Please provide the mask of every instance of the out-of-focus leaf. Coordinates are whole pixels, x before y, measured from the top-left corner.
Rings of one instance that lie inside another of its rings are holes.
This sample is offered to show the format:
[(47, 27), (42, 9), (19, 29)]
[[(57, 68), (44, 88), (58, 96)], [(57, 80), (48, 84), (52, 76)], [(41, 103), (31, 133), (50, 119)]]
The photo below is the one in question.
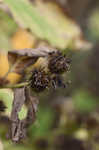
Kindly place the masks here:
[(85, 141), (86, 139), (87, 141), (89, 137), (88, 132), (86, 129), (82, 128), (80, 129), (78, 129), (74, 134), (75, 137), (79, 139)]
[[(1, 10), (0, 11), (0, 25), (3, 29), (3, 31), (7, 33), (9, 36), (13, 34), (16, 30), (17, 29), (17, 25), (13, 19), (14, 18), (10, 18), (12, 17), (10, 16), (5, 12)], [(4, 29), (5, 29), (5, 30), (4, 31)]]
[(36, 37), (32, 35), (34, 34), (30, 34), (32, 33), (24, 29), (20, 28), (19, 28), (16, 33), (12, 36), (12, 41), (11, 39), (12, 45), (12, 46), (14, 49), (18, 49), (31, 48), (35, 46), (36, 38)]
[(87, 113), (92, 111), (96, 108), (97, 104), (97, 99), (94, 98), (96, 97), (94, 97), (87, 91), (86, 91), (80, 90), (82, 91), (77, 91), (73, 96), (73, 100), (76, 110), (82, 113)]
[[(13, 91), (9, 89), (0, 89), (0, 100), (2, 100), (7, 108), (5, 110), (4, 114), (8, 116), (12, 115), (11, 114), (12, 108), (13, 99), (14, 99)], [(24, 105), (19, 113), (19, 118), (21, 119), (25, 118), (27, 113), (27, 109), (26, 106), (25, 107)]]
[[(6, 50), (11, 49), (11, 38), (12, 34), (16, 31), (17, 25), (13, 19), (6, 13), (1, 10), (0, 11), (0, 76), (1, 78), (5, 76), (4, 75), (8, 72), (9, 68), (10, 68), (7, 54)], [(11, 83), (12, 83), (12, 84), (17, 82), (18, 80), (19, 82), (20, 77), (21, 76), (15, 73), (11, 73), (7, 76), (7, 80)]]
[[(1, 27), (0, 27), (0, 49), (2, 49), (2, 50), (7, 50), (11, 48), (11, 44), (10, 44), (10, 41), (6, 33), (2, 31)], [(1, 26), (1, 25), (0, 25)]]
[[(6, 51), (0, 51), (0, 75), (1, 81), (0, 81), (1, 83), (3, 78), (9, 70), (10, 68), (8, 57), (8, 55)], [(11, 72), (11, 74), (10, 72), (6, 78), (4, 83), (11, 82), (9, 83), (13, 84), (19, 81), (21, 77), (22, 76), (14, 72)], [(3, 84), (2, 82), (1, 84)]]
[(33, 5), (26, 0), (19, 0), (15, 1), (11, 0), (5, 0), (3, 1), (7, 4), (16, 20), (24, 27), (27, 28), (31, 29), (32, 32), (38, 37), (42, 39), (46, 40), (52, 45), (56, 47), (62, 48), (66, 48), (68, 45), (68, 44), (73, 42), (81, 36), (81, 32), (79, 26), (76, 24), (74, 22), (70, 17), (66, 16), (56, 3), (52, 2), (49, 2), (49, 1), (45, 3), (44, 1), (40, 0), (35, 1), (33, 4)]
[(5, 115), (10, 116), (11, 111), (12, 107), (13, 98), (13, 94), (12, 90), (8, 89), (0, 89), (0, 100), (2, 100), (7, 108), (5, 110)]
[(7, 73), (9, 69), (9, 65), (7, 53), (5, 51), (1, 51), (0, 54), (0, 77), (2, 77)]
[(14, 20), (6, 13), (1, 10), (0, 11), (0, 49), (7, 50), (11, 48), (11, 44), (10, 37), (15, 31), (17, 26)]
[(12, 141), (5, 140), (7, 141), (3, 141), (4, 150), (33, 150), (31, 148), (25, 145), (20, 144), (16, 144), (16, 146), (13, 142), (12, 144)]
[(34, 125), (36, 126), (32, 125), (29, 129), (29, 130), (30, 137), (34, 137), (47, 136), (45, 135), (49, 134), (50, 130), (51, 127), (54, 119), (54, 115), (52, 111), (51, 110), (47, 108), (48, 109), (42, 108), (40, 108), (37, 115), (38, 121), (37, 119), (37, 124)]
[(98, 21), (99, 15), (99, 10), (97, 9), (95, 9), (91, 15), (89, 19), (89, 22), (87, 31), (87, 35), (89, 39), (95, 42), (96, 42), (96, 39), (98, 42), (99, 36), (99, 19)]
[(0, 141), (0, 150), (4, 150), (3, 144), (1, 140)]

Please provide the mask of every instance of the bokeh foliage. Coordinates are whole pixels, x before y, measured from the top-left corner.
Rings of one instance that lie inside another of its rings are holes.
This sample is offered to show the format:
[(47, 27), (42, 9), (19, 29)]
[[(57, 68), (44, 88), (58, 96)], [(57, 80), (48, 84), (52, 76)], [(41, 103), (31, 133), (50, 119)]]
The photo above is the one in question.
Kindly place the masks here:
[[(11, 111), (13, 95), (13, 91), (9, 89), (0, 89), (0, 100), (3, 100), (7, 108), (5, 113), (2, 113), (4, 116), (4, 118), (0, 117), (0, 140), (5, 150), (15, 149), (16, 150), (21, 149), (25, 149), (29, 150), (34, 149), (58, 149), (62, 150), (67, 148), (69, 142), (69, 148), (74, 142), (76, 138), (78, 147), (74, 146), (76, 150), (80, 148), (81, 145), (84, 145), (86, 149), (91, 145), (92, 149), (97, 150), (99, 149), (98, 139), (99, 135), (98, 133), (99, 117), (98, 106), (99, 106), (97, 90), (97, 81), (93, 85), (93, 78), (97, 80), (96, 76), (98, 73), (98, 62), (93, 61), (94, 48), (90, 48), (97, 40), (98, 42), (99, 33), (98, 31), (99, 25), (98, 21), (99, 13), (98, 9), (94, 9), (92, 13), (89, 15), (86, 27), (85, 29), (81, 30), (81, 28), (72, 17), (70, 17), (58, 3), (54, 1), (34, 0), (36, 1), (22, 0), (2, 0), (2, 3), (0, 0), (0, 6), (6, 6), (4, 7), (0, 7), (0, 58), (3, 56), (3, 59), (0, 59), (0, 74), (0, 78), (6, 74), (12, 63), (8, 61), (7, 52), (9, 50), (27, 48), (33, 48), (41, 46), (47, 46), (53, 48), (57, 48), (65, 53), (72, 58), (71, 72), (69, 74), (69, 79), (71, 82), (71, 84), (67, 84), (67, 89), (60, 89), (54, 91), (53, 89), (48, 91), (49, 93), (38, 94), (40, 101), (36, 122), (28, 129), (28, 136), (22, 143), (14, 144), (6, 138), (6, 134), (8, 130), (9, 123), (5, 117), (5, 114), (8, 117)], [(12, 75), (7, 78), (13, 84), (20, 80), (20, 75), (16, 73)], [(28, 107), (24, 106), (20, 113), (20, 118), (24, 118), (27, 112), (27, 108)], [(89, 66), (91, 60), (94, 65), (96, 69), (93, 74), (93, 68)], [(67, 81), (67, 77), (64, 73), (64, 80)], [(89, 39), (89, 42), (84, 39)], [(99, 57), (98, 53), (96, 59)], [(35, 65), (37, 65), (42, 62), (38, 61), (40, 62)], [(85, 38), (84, 33), (86, 36)]]

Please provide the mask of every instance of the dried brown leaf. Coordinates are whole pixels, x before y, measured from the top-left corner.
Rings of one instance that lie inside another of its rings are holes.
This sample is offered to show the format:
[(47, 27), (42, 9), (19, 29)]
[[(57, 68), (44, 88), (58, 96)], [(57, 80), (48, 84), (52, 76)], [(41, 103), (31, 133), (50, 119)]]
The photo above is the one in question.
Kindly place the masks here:
[(12, 63), (12, 65), (16, 63), (17, 63), (15, 67), (14, 68), (13, 72), (20, 73), (20, 74), (24, 73), (24, 70), (28, 67), (32, 65), (37, 61), (39, 57), (47, 57), (49, 54), (50, 53), (54, 51), (55, 51), (57, 50), (53, 50), (46, 47), (41, 47), (43, 48), (31, 49), (26, 49), (28, 48), (20, 50), (15, 50), (9, 51), (8, 56), (9, 54), (9, 61), (11, 65)]
[(28, 48), (20, 50), (15, 50), (9, 51), (9, 54), (14, 54), (15, 55), (22, 56), (35, 57), (44, 57), (48, 56), (48, 54), (54, 51), (55, 51), (57, 50), (53, 50), (46, 47), (41, 47), (43, 48), (32, 49)]
[(29, 102), (29, 108), (26, 120), (26, 124), (29, 125), (35, 121), (36, 115), (37, 110), (39, 101), (38, 101), (37, 97), (33, 97), (31, 94), (31, 92), (29, 88), (26, 88), (25, 92), (26, 91), (25, 95), (26, 93), (26, 97)]
[[(36, 117), (35, 117), (36, 115), (35, 114), (37, 110), (38, 101), (36, 97), (32, 97), (30, 92), (29, 89), (28, 89), (24, 87), (23, 88), (19, 88), (15, 89), (14, 94), (14, 98), (13, 107), (11, 115), (11, 127), (9, 137), (13, 140), (11, 141), (17, 142), (26, 137), (26, 133), (27, 129), (28, 126), (33, 123)], [(26, 101), (27, 99), (28, 106), (27, 104), (28, 108), (28, 112), (26, 118), (22, 120), (20, 120), (18, 114), (20, 111), (23, 105)]]
[(19, 141), (20, 137), (21, 129), (22, 120), (21, 122), (18, 117), (18, 113), (21, 109), (22, 105), (24, 104), (25, 100), (24, 88), (20, 88), (18, 89), (19, 88), (15, 89), (14, 94), (14, 96), (13, 107), (11, 115), (11, 136), (12, 140), (16, 142)]

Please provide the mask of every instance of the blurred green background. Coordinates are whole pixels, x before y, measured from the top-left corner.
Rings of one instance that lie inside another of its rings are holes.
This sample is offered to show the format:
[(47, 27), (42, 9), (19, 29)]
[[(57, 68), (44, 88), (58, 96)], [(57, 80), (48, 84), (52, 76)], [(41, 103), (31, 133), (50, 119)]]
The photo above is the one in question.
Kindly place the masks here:
[[(99, 0), (84, 0), (82, 1), (76, 0), (12, 0), (0, 0), (0, 83), (1, 85), (2, 79), (9, 69), (11, 64), (13, 60), (8, 61), (7, 52), (14, 49), (20, 50), (26, 48), (35, 48), (39, 47), (46, 46), (50, 48), (57, 48), (68, 56), (72, 59), (71, 67), (69, 72), (63, 75), (64, 79), (64, 82), (69, 82), (68, 86), (65, 89), (59, 88), (55, 90), (51, 89), (42, 93), (37, 95), (39, 99), (39, 106), (35, 123), (28, 128), (27, 138), (20, 142), (15, 144), (11, 140), (6, 138), (6, 134), (8, 131), (9, 125), (8, 116), (11, 110), (13, 95), (11, 90), (7, 89), (0, 89), (0, 100), (3, 100), (8, 107), (6, 114), (0, 112), (0, 150), (59, 150), (99, 150), (99, 92), (99, 43), (98, 45), (99, 37)], [(13, 84), (17, 83), (21, 78), (20, 74), (16, 73), (11, 73), (7, 79)], [(21, 115), (25, 113), (26, 108), (23, 109)]]

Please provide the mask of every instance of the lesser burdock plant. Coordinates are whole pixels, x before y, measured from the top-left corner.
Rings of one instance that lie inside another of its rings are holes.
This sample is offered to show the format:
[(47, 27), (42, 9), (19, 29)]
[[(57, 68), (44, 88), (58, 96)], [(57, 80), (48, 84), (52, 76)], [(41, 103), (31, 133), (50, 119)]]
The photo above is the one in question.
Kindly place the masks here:
[[(11, 111), (11, 115), (10, 113), (9, 119), (11, 123), (10, 130), (8, 137), (12, 139), (12, 141), (17, 142), (22, 139), (26, 137), (26, 132), (28, 127), (35, 121), (37, 109), (38, 107), (38, 98), (37, 96), (33, 96), (33, 92), (37, 93), (44, 92), (44, 90), (52, 88), (56, 88), (61, 85), (63, 86), (61, 87), (65, 87), (65, 85), (62, 80), (62, 75), (63, 73), (68, 71), (70, 67), (70, 59), (66, 57), (68, 56), (61, 54), (63, 53), (55, 49), (50, 49), (46, 47), (43, 48), (31, 49), (16, 50), (10, 51), (8, 53), (9, 60), (10, 62), (14, 62), (14, 66), (13, 64), (8, 71), (4, 76), (5, 77), (0, 78), (0, 88), (2, 89), (6, 88), (11, 89), (14, 91), (14, 96), (12, 96), (13, 101)], [(15, 72), (21, 75), (21, 77), (20, 82), (19, 80), (17, 84), (12, 84), (7, 80), (7, 76), (12, 72)], [(4, 103), (1, 98), (0, 103), (0, 111), (2, 112), (6, 111), (7, 106), (5, 105), (8, 103)], [(27, 106), (27, 109), (25, 117), (20, 117), (20, 113), (24, 104), (28, 105)], [(43, 61), (38, 61), (39, 59), (43, 59)]]

